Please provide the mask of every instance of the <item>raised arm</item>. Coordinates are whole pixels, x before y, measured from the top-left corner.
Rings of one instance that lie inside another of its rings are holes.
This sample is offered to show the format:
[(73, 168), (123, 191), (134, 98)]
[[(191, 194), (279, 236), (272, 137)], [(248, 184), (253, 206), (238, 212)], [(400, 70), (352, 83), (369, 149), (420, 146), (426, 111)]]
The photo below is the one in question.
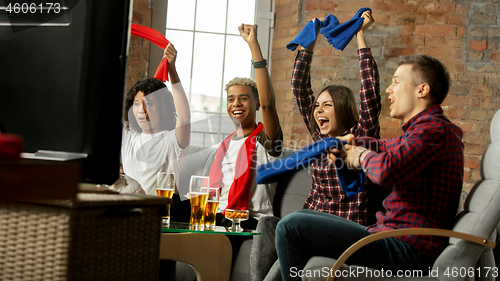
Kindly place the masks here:
[(360, 70), (361, 83), (360, 94), (359, 119), (358, 124), (349, 131), (357, 136), (366, 136), (378, 138), (380, 132), (379, 117), (381, 109), (379, 75), (377, 65), (366, 43), (364, 33), (374, 22), (371, 12), (367, 11), (362, 14), (365, 19), (357, 34), (358, 51)]
[[(262, 116), (266, 135), (270, 140), (274, 140), (277, 138), (279, 131), (279, 118), (276, 109), (274, 93), (268, 71), (266, 66), (263, 67), (255, 68), (256, 82), (259, 95), (259, 100), (262, 112)], [(263, 61), (264, 59), (262, 55), (261, 49), (257, 39), (257, 25), (249, 25), (241, 24), (238, 28), (241, 37), (248, 43), (252, 56), (254, 62), (257, 63)]]
[[(313, 53), (317, 40), (320, 29), (318, 25), (316, 32), (316, 39), (309, 45), (307, 49), (303, 49), (299, 51), (295, 59), (291, 82), (291, 86), (292, 92), (296, 100), (299, 111), (308, 130), (310, 131), (310, 122), (309, 118), (313, 107), (314, 95), (311, 87), (310, 72)], [(314, 140), (321, 138), (318, 128), (315, 132), (310, 132)]]
[(179, 147), (184, 148), (188, 147), (190, 136), (190, 110), (188, 101), (185, 93), (179, 78), (175, 65), (177, 54), (177, 52), (172, 43), (169, 43), (164, 52), (164, 56), (168, 61), (168, 70), (172, 87), (172, 93), (175, 107), (177, 115), (177, 119), (176, 123), (175, 134)]

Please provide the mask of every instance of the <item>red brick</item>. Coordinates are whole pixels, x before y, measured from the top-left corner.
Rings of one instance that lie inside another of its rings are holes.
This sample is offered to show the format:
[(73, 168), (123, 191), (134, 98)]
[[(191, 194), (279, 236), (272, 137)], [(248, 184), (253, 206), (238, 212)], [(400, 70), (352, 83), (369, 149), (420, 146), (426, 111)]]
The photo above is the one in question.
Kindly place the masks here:
[(465, 46), (465, 42), (463, 39), (454, 37), (456, 38), (447, 38), (446, 41), (446, 47), (451, 48), (464, 48)]
[(414, 12), (416, 8), (414, 4), (406, 3), (391, 3), (381, 2), (377, 2), (376, 1), (375, 6), (376, 11), (392, 12), (403, 13), (412, 13)]
[(325, 18), (329, 13), (325, 11), (318, 11), (310, 12), (312, 11), (307, 11), (306, 13), (306, 17), (307, 21), (314, 20), (312, 19), (319, 18)]
[(480, 103), (480, 108), (485, 109), (494, 109), (495, 102), (493, 98), (481, 98), (483, 99), (479, 99)]
[(473, 133), (469, 132), (464, 134), (464, 143), (475, 145), (480, 145), (484, 143), (484, 134), (478, 133)]
[(384, 40), (384, 42), (385, 46), (389, 46), (392, 48), (406, 48), (411, 46), (413, 36), (387, 36)]
[(487, 48), (487, 40), (477, 40), (471, 39), (469, 45), (471, 50), (486, 50)]
[(464, 132), (468, 132), (472, 131), (474, 127), (474, 123), (469, 122), (465, 122), (459, 121), (455, 123), (457, 124), (455, 125), (458, 125)]
[(425, 46), (425, 36), (412, 36), (411, 39), (411, 45), (417, 47), (421, 47)]
[(133, 11), (132, 20), (133, 23), (138, 24), (142, 23), (142, 14), (136, 11)]
[(446, 99), (444, 101), (442, 105), (445, 106), (455, 107), (460, 108), (466, 108), (468, 105), (468, 99), (464, 97), (456, 96), (452, 96), (448, 95)]
[(286, 17), (290, 16), (290, 5), (283, 5), (281, 6), (276, 6), (275, 9), (276, 16), (277, 20), (279, 18)]
[(426, 36), (425, 45), (427, 47), (433, 48), (437, 47), (441, 48), (446, 45), (446, 42), (445, 37), (441, 36)]
[(431, 56), (439, 60), (443, 61), (447, 61), (450, 57), (451, 56), (450, 51), (442, 48), (419, 48), (417, 53), (421, 53), (426, 55)]
[(484, 75), (477, 74), (471, 73), (459, 73), (457, 76), (457, 80), (459, 83), (470, 84), (482, 84), (485, 82), (485, 78)]
[[(403, 14), (397, 13), (395, 13), (390, 15), (389, 21), (389, 25), (393, 26), (406, 25), (421, 25), (425, 23), (426, 19), (426, 15), (417, 14), (411, 13), (413, 14), (401, 13)], [(378, 15), (376, 19), (377, 24), (379, 23), (378, 19)]]
[(454, 36), (455, 34), (455, 28), (451, 26), (431, 25), (420, 25), (422, 26), (417, 26), (416, 29), (415, 33), (418, 34), (432, 34), (442, 36)]
[(486, 111), (482, 110), (471, 110), (469, 113), (468, 119), (470, 120), (474, 120), (481, 121), (486, 120), (488, 116), (488, 114)]
[(462, 108), (445, 108), (444, 110), (447, 117), (451, 119), (455, 119), (462, 120), (466, 118), (467, 110), (468, 109)]
[(467, 86), (459, 86), (451, 84), (453, 85), (450, 87), (449, 94), (451, 96), (464, 96), (468, 95), (469, 91), (469, 87)]
[[(465, 143), (465, 150), (467, 153), (467, 155), (475, 155), (482, 156), (485, 150), (486, 150), (487, 144), (472, 145), (467, 143)], [(489, 142), (489, 136), (488, 138), (488, 144)]]
[(471, 169), (475, 169), (480, 168), (481, 158), (477, 156), (465, 156), (464, 159), (464, 166)]
[(469, 172), (465, 171), (464, 172), (463, 177), (463, 181), (466, 182), (470, 180), (471, 176)]
[(423, 2), (425, 3), (418, 4), (417, 7), (417, 12), (425, 14), (430, 13), (437, 13), (441, 14), (450, 13), (450, 11), (455, 11), (455, 4), (451, 3), (443, 4), (434, 2), (428, 3), (430, 2)]
[(450, 25), (462, 26), (465, 25), (465, 21), (467, 18), (467, 16), (461, 15), (445, 15), (445, 24)]
[(384, 57), (388, 58), (395, 57), (410, 55), (414, 53), (414, 49), (412, 48), (390, 48), (386, 46), (384, 50)]
[(444, 15), (440, 14), (429, 14), (426, 19), (426, 24), (431, 25), (442, 25), (446, 22), (445, 21)]
[(463, 72), (465, 68), (465, 62), (463, 61), (447, 61), (445, 64), (448, 71), (453, 72)]
[(476, 182), (480, 180), (481, 180), (481, 175), (479, 170), (475, 170), (472, 172), (472, 176), (471, 179)]
[(466, 37), (466, 28), (464, 27), (457, 27), (457, 37), (464, 38)]
[(476, 96), (493, 96), (493, 88), (490, 87), (486, 85), (475, 85), (473, 89), (473, 94)]
[[(352, 18), (358, 10), (362, 7), (373, 7), (373, 1), (369, 0), (371, 1), (335, 1), (339, 4), (336, 7), (336, 11), (342, 12), (346, 12), (346, 16), (351, 16), (348, 18)], [(339, 17), (339, 21), (340, 20), (342, 16)]]
[(323, 58), (321, 61), (321, 66), (324, 67), (339, 67), (340, 65), (340, 59), (337, 57), (326, 57), (328, 58)]
[(491, 52), (489, 56), (489, 58), (491, 61), (495, 61), (499, 62), (500, 60), (500, 52), (498, 51), (493, 51), (495, 52)]
[(325, 2), (327, 3), (322, 2), (310, 3), (312, 2), (307, 2), (305, 6), (305, 10), (308, 11), (318, 10), (325, 11), (329, 13), (333, 13), (335, 10), (336, 6), (335, 2)]
[(319, 46), (316, 46), (314, 50), (314, 55), (317, 56), (330, 56), (333, 48), (330, 46), (323, 47)]

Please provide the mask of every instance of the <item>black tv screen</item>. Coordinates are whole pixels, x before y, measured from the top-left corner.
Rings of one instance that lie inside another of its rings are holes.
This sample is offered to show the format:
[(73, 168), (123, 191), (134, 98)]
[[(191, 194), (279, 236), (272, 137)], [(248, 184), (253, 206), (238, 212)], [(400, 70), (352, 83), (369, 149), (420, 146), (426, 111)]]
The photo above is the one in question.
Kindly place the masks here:
[(77, 0), (31, 1), (23, 3), (22, 1), (0, 0), (0, 131), (22, 135), (25, 155), (50, 159), (62, 158), (82, 162), (82, 181), (98, 183), (112, 183), (118, 178), (119, 174), (123, 103), (126, 81), (126, 68), (130, 22), (130, 0)]

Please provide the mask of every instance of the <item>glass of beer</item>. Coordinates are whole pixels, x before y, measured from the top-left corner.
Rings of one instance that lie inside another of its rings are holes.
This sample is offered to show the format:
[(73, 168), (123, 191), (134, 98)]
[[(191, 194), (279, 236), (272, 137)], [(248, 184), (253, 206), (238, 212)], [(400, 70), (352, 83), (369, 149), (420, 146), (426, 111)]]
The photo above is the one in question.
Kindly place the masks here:
[[(159, 196), (167, 198), (172, 199), (173, 194), (175, 189), (175, 183), (174, 174), (169, 172), (158, 172), (156, 180), (156, 192), (157, 196)], [(166, 216), (162, 216), (162, 228), (168, 228), (170, 224), (170, 210), (171, 200), (168, 201), (166, 208), (167, 211)]]
[(209, 188), (208, 191), (208, 199), (205, 210), (205, 230), (215, 230), (216, 218), (216, 216), (219, 204), (220, 189), (218, 188)]
[(204, 231), (204, 220), (205, 210), (207, 203), (208, 199), (209, 181), (209, 177), (199, 176), (192, 176), (191, 179), (189, 189), (189, 196), (191, 209), (190, 214), (190, 220), (189, 229)]

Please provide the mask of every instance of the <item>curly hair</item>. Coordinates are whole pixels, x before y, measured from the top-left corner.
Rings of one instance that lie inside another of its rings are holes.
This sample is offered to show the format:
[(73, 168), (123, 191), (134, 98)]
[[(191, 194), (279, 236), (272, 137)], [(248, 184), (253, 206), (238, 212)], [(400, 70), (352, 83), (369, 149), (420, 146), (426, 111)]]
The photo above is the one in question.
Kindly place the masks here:
[[(157, 104), (161, 111), (163, 119), (161, 122), (164, 130), (171, 130), (175, 128), (176, 120), (177, 118), (175, 106), (172, 94), (168, 90), (163, 82), (155, 78), (144, 78), (137, 81), (131, 88), (127, 94), (125, 100), (125, 106), (124, 123), (126, 129), (128, 130), (132, 129), (138, 132), (142, 132), (142, 130), (138, 124), (131, 108), (133, 106), (135, 98), (138, 92), (143, 92), (145, 99), (150, 99), (154, 96), (156, 99)], [(159, 91), (161, 89), (165, 90)]]
[(236, 85), (249, 86), (252, 90), (252, 92), (255, 98), (258, 99), (259, 97), (257, 89), (257, 85), (255, 81), (251, 79), (247, 78), (235, 77), (237, 78), (232, 79), (225, 87), (225, 91), (228, 92), (229, 88)]

